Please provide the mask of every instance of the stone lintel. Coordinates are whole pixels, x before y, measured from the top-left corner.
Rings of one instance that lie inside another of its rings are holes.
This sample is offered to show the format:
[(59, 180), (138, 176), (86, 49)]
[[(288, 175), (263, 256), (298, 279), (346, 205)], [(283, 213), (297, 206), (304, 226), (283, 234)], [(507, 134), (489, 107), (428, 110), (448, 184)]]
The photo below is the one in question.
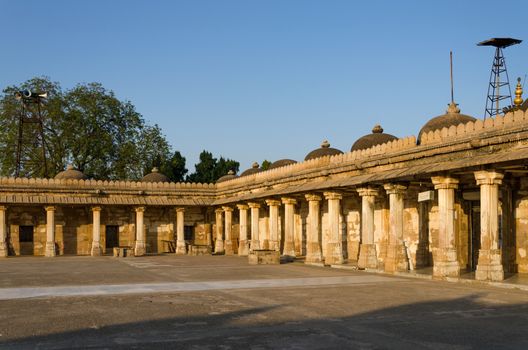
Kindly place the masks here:
[(503, 177), (504, 179), (504, 174), (494, 171), (477, 171), (474, 173), (477, 184), (478, 185), (500, 185), (502, 182)]

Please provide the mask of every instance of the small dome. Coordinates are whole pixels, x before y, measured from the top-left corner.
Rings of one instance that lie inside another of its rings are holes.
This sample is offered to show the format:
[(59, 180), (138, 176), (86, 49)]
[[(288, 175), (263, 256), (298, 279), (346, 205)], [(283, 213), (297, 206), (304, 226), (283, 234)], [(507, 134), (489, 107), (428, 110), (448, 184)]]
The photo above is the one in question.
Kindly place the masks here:
[(297, 163), (297, 161), (290, 159), (282, 159), (274, 162), (270, 165), (268, 169), (272, 169), (282, 167), (288, 165)]
[(69, 164), (71, 165), (67, 165), (66, 170), (63, 171), (58, 173), (54, 178), (57, 179), (66, 179), (85, 180), (89, 178), (85, 175), (85, 174), (78, 170), (74, 169), (73, 165)]
[(170, 179), (165, 175), (159, 172), (158, 168), (154, 167), (150, 173), (144, 176), (141, 180), (141, 182), (155, 182), (153, 183), (162, 182), (170, 182)]
[(306, 158), (305, 156), (305, 161), (325, 156), (330, 156), (340, 154), (344, 153), (343, 152), (337, 149), (333, 148), (330, 147), (330, 143), (326, 140), (321, 143), (321, 148), (316, 149), (307, 154)]
[(260, 169), (258, 162), (254, 162), (252, 165), (252, 167), (246, 170), (239, 175), (241, 176), (245, 176), (257, 173), (263, 170)]
[(390, 141), (399, 139), (395, 136), (390, 134), (383, 133), (383, 128), (379, 124), (374, 126), (372, 130), (372, 134), (368, 134), (359, 138), (359, 139), (355, 141), (351, 148), (351, 151), (361, 150), (370, 148), (374, 146), (386, 143)]
[(420, 144), (421, 136), (425, 133), (436, 130), (441, 129), (445, 127), (456, 126), (460, 124), (464, 124), (472, 121), (476, 121), (476, 118), (467, 115), (461, 114), (457, 104), (451, 101), (445, 114), (441, 115), (431, 119), (423, 126), (418, 135), (417, 145)]
[(216, 182), (217, 183), (233, 179), (237, 177), (234, 171), (229, 169), (228, 174), (227, 174), (219, 178)]

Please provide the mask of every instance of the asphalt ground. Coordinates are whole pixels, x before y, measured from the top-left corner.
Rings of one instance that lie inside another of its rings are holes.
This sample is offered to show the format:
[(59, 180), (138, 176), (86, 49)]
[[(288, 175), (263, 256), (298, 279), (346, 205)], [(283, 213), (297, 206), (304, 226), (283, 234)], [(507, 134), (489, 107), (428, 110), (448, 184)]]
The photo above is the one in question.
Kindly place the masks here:
[(249, 266), (245, 258), (222, 256), (150, 256), (119, 259), (108, 257), (9, 258), (0, 261), (0, 349), (70, 349), (74, 348), (161, 349), (468, 349), (528, 349), (528, 292), (475, 284), (453, 283), (310, 266), (294, 263), (269, 266)]

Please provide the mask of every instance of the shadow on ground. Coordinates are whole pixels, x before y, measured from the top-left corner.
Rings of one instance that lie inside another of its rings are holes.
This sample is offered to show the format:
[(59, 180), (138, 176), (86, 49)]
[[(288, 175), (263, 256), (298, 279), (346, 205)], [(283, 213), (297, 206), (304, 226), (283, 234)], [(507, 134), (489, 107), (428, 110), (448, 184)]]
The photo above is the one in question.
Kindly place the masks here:
[[(479, 295), (475, 294), (467, 297), (443, 301), (416, 303), (338, 318), (287, 319), (281, 313), (288, 305), (276, 305), (267, 307), (247, 309), (215, 315), (192, 317), (178, 317), (147, 321), (141, 321), (107, 326), (96, 329), (86, 329), (0, 342), (0, 348), (19, 349), (31, 348), (46, 349), (96, 348), (140, 349), (149, 348), (206, 349), (266, 349), (270, 348), (293, 349), (504, 349), (528, 349), (528, 304), (504, 305), (491, 305), (478, 302)], [(268, 317), (258, 318), (264, 314)]]

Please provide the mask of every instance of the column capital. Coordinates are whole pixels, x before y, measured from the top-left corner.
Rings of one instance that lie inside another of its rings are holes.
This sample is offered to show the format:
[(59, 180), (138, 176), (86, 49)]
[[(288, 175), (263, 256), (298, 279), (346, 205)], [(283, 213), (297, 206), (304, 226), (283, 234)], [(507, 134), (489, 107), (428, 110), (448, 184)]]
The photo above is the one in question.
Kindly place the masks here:
[(272, 199), (268, 199), (265, 201), (268, 206), (279, 206), (281, 205), (281, 201), (280, 200)]
[(500, 185), (502, 182), (503, 177), (504, 179), (504, 174), (494, 171), (477, 171), (474, 173), (477, 184), (478, 185)]
[(342, 199), (342, 194), (338, 192), (324, 192), (324, 197), (328, 200), (338, 200)]
[(55, 211), (56, 209), (56, 207), (54, 206), (46, 206), (44, 207), (47, 212), (50, 211)]
[(238, 204), (236, 205), (239, 210), (248, 210), (249, 208), (249, 206), (245, 204)]
[(306, 200), (310, 202), (313, 201), (321, 201), (322, 199), (322, 197), (320, 195), (316, 194), (306, 194), (305, 196)]
[(6, 211), (7, 210), (7, 206), (3, 205), (0, 205), (0, 211)]
[(404, 194), (408, 187), (406, 185), (395, 183), (388, 183), (383, 186), (387, 193), (388, 194)]
[(256, 202), (249, 202), (247, 203), (250, 208), (254, 208), (259, 209), (261, 208), (261, 204)]
[(458, 179), (446, 176), (433, 176), (435, 177), (431, 177), (432, 182), (435, 187), (435, 189), (457, 189), (458, 187), (459, 181)]
[(185, 212), (186, 208), (182, 207), (178, 207), (177, 209), (176, 207), (176, 212)]
[(297, 203), (296, 199), (287, 197), (282, 197), (281, 200), (283, 204), (287, 204), (294, 205)]
[(222, 206), (223, 211), (226, 212), (233, 212), (234, 209), (232, 207), (226, 206)]
[(370, 196), (375, 197), (379, 195), (379, 190), (380, 189), (368, 186), (366, 187), (361, 187), (356, 189), (359, 195), (359, 196), (363, 197), (364, 196)]
[(99, 212), (102, 210), (102, 207), (98, 206), (93, 206), (92, 208), (91, 206), (91, 211), (94, 212), (96, 211)]
[(139, 207), (135, 207), (134, 209), (136, 213), (141, 212), (145, 212), (146, 208), (143, 206)]
[(224, 211), (222, 207), (219, 207), (215, 209), (215, 212), (218, 216), (218, 214), (222, 214)]

